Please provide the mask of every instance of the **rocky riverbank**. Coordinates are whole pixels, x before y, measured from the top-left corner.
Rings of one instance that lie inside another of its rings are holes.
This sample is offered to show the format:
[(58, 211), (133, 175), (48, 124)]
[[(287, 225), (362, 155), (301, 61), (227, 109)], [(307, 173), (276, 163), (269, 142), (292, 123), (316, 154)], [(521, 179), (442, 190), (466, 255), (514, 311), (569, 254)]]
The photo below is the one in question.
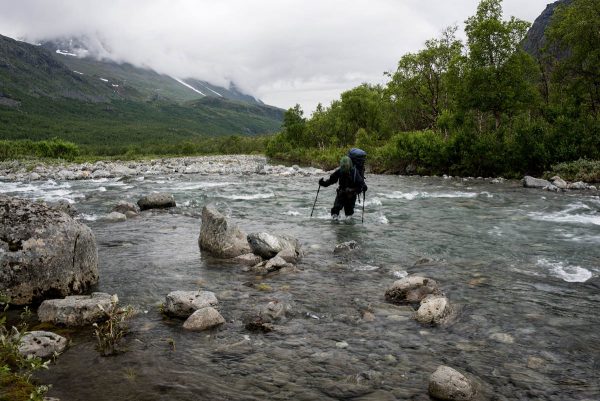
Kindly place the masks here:
[(265, 156), (245, 155), (229, 155), (225, 156), (205, 156), (132, 161), (98, 161), (94, 163), (63, 163), (54, 165), (41, 162), (23, 161), (16, 160), (0, 163), (0, 180), (13, 181), (63, 180), (77, 180), (164, 175), (200, 174), (207, 175), (245, 175), (254, 174), (284, 176), (308, 176), (322, 174), (322, 170), (313, 167), (301, 168), (296, 165), (289, 167), (281, 165), (268, 165)]

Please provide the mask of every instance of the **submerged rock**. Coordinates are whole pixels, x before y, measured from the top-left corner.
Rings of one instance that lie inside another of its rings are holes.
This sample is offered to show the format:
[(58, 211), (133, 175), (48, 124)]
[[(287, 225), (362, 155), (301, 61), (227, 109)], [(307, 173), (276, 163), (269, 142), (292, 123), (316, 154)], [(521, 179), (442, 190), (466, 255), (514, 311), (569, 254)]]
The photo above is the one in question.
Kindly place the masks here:
[(447, 366), (439, 366), (434, 373), (430, 376), (428, 390), (430, 395), (436, 399), (452, 401), (468, 401), (473, 399), (476, 393), (474, 385), (464, 375), (452, 368)]
[(40, 203), (34, 203), (27, 200), (0, 195), (0, 289), (11, 298), (11, 303), (22, 305), (51, 296), (63, 296), (82, 293), (98, 281), (98, 257), (95, 239), (91, 229), (62, 212)]
[(253, 314), (246, 315), (243, 319), (246, 329), (252, 331), (271, 332), (274, 328), (274, 323), (279, 321), (286, 317), (286, 314), (291, 311), (291, 305), (280, 300), (274, 300), (261, 307)]
[(112, 212), (110, 213), (104, 217), (104, 220), (112, 222), (122, 222), (127, 220), (127, 216), (125, 214), (117, 212)]
[(387, 301), (396, 304), (419, 303), (426, 297), (433, 294), (438, 295), (442, 293), (436, 281), (431, 279), (420, 276), (408, 276), (394, 282), (391, 287), (386, 290), (385, 297)]
[(169, 315), (179, 317), (188, 317), (197, 310), (210, 306), (214, 306), (218, 304), (218, 301), (214, 293), (209, 291), (173, 291), (166, 296), (164, 307), (164, 312)]
[(547, 180), (539, 179), (529, 176), (525, 176), (523, 179), (523, 186), (527, 188), (543, 188), (547, 187), (552, 184)]
[(153, 209), (160, 208), (166, 208), (175, 207), (176, 203), (173, 195), (168, 193), (153, 193), (139, 199), (137, 203), (140, 209), (143, 210)]
[(67, 339), (55, 333), (44, 331), (33, 331), (25, 334), (22, 338), (21, 343), (19, 346), (19, 352), (26, 357), (30, 355), (41, 358), (47, 358), (51, 357), (56, 353), (60, 353), (64, 351), (68, 344)]
[(232, 223), (213, 206), (209, 205), (204, 207), (202, 211), (202, 221), (200, 234), (198, 242), (201, 250), (206, 251), (214, 256), (222, 258), (234, 258), (241, 255), (251, 253), (251, 249), (248, 243), (246, 235), (242, 232), (236, 224)]
[(138, 206), (130, 202), (122, 201), (120, 201), (117, 205), (113, 207), (112, 212), (117, 212), (125, 215), (129, 212), (135, 213), (136, 215), (139, 213), (140, 209)]
[(68, 296), (63, 299), (45, 300), (40, 306), (37, 311), (38, 317), (41, 322), (50, 322), (56, 325), (75, 326), (84, 326), (102, 320), (105, 316), (104, 310), (110, 308), (112, 300), (111, 295), (104, 293), (95, 292), (90, 295), (72, 296)]
[(252, 253), (248, 253), (248, 254), (241, 255), (236, 257), (232, 259), (233, 262), (238, 263), (245, 266), (250, 266), (248, 267), (254, 266), (262, 262), (263, 261), (262, 257), (259, 256)]
[(336, 255), (349, 253), (356, 250), (361, 249), (356, 241), (352, 240), (353, 241), (349, 241), (336, 245), (333, 252)]
[(197, 310), (185, 321), (183, 325), (184, 329), (194, 331), (201, 331), (209, 329), (225, 323), (225, 320), (217, 310), (209, 306)]

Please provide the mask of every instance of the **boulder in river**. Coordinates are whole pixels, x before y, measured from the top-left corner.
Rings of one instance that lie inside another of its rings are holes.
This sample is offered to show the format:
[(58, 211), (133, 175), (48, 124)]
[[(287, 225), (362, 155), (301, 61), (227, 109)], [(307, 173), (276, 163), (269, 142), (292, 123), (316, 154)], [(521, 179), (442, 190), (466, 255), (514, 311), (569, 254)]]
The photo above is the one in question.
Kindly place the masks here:
[(22, 338), (19, 347), (19, 352), (25, 356), (30, 356), (30, 355), (41, 358), (50, 358), (56, 353), (60, 353), (64, 351), (68, 344), (67, 339), (57, 334), (46, 331), (32, 331), (25, 334)]
[(23, 305), (49, 297), (63, 296), (82, 293), (98, 281), (98, 256), (95, 238), (90, 228), (62, 212), (40, 203), (34, 203), (27, 200), (0, 195), (0, 288), (11, 300), (12, 304)]
[(475, 386), (463, 374), (452, 368), (447, 366), (439, 366), (434, 373), (430, 376), (428, 390), (430, 395), (435, 399), (453, 401), (469, 401), (474, 399), (476, 393)]
[(141, 210), (156, 209), (175, 207), (176, 203), (173, 195), (168, 193), (153, 193), (139, 199), (137, 203)]
[(68, 296), (63, 299), (55, 299), (43, 301), (37, 311), (38, 317), (41, 322), (50, 322), (56, 325), (73, 326), (84, 326), (102, 320), (105, 316), (104, 310), (109, 310), (113, 299), (110, 294), (95, 292), (90, 295)]
[(127, 216), (125, 214), (118, 212), (112, 212), (110, 213), (104, 217), (104, 220), (111, 222), (122, 222), (127, 220)]
[(131, 212), (137, 214), (139, 213), (140, 209), (138, 206), (130, 202), (122, 201), (120, 201), (117, 205), (113, 207), (112, 212), (117, 212), (122, 214), (127, 215), (128, 212)]
[(523, 179), (523, 186), (527, 188), (543, 188), (547, 187), (552, 184), (549, 181), (542, 179), (535, 178), (530, 176), (525, 176)]
[(562, 190), (563, 190), (567, 189), (568, 185), (566, 181), (565, 181), (559, 176), (555, 176), (550, 179), (553, 185)]
[(202, 211), (202, 221), (200, 234), (198, 242), (201, 249), (217, 257), (224, 258), (232, 258), (252, 252), (247, 240), (247, 237), (239, 228), (236, 224), (232, 223), (213, 206), (209, 205), (204, 207)]
[(241, 255), (231, 259), (233, 262), (238, 263), (245, 266), (250, 266), (248, 267), (254, 266), (262, 262), (263, 261), (262, 257), (258, 256), (253, 253), (249, 253), (247, 254)]
[(568, 185), (568, 189), (573, 190), (585, 190), (589, 188), (589, 185), (581, 181), (577, 181), (579, 182), (575, 182)]
[(276, 299), (257, 309), (255, 313), (246, 315), (243, 319), (246, 329), (252, 331), (271, 332), (274, 328), (274, 323), (284, 319), (287, 313), (291, 312), (291, 306), (289, 303)]
[(209, 291), (173, 291), (166, 296), (164, 307), (164, 312), (168, 315), (187, 318), (195, 311), (208, 306), (214, 306), (218, 304), (218, 301), (214, 293)]
[(413, 276), (408, 276), (396, 281), (386, 290), (385, 297), (387, 301), (396, 304), (419, 303), (427, 296), (433, 294), (437, 295), (442, 293), (436, 281), (431, 279), (420, 276), (412, 275)]
[(295, 253), (298, 258), (300, 254), (300, 246), (297, 239), (287, 236), (278, 236), (264, 232), (257, 233), (252, 233), (247, 236), (247, 240), (254, 254), (261, 256), (263, 258), (268, 259), (272, 258), (282, 251), (287, 249), (288, 250)]
[(197, 310), (185, 321), (183, 325), (184, 329), (194, 331), (201, 331), (209, 329), (225, 323), (225, 320), (217, 310), (212, 307), (208, 306)]
[(438, 295), (429, 295), (421, 302), (420, 306), (415, 315), (416, 320), (423, 324), (442, 324), (445, 318), (449, 317), (452, 311), (450, 303), (446, 297)]

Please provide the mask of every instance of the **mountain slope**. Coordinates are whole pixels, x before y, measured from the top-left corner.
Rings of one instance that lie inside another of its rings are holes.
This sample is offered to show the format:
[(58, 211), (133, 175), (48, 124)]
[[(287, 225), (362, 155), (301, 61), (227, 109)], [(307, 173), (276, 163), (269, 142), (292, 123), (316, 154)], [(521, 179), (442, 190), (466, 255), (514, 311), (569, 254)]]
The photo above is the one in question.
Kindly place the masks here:
[[(35, 140), (59, 137), (93, 149), (121, 149), (130, 145), (143, 146), (147, 144), (173, 144), (212, 136), (235, 135), (253, 135), (276, 132), (280, 129), (284, 110), (262, 104), (254, 99), (250, 102), (228, 99), (216, 92), (221, 88), (211, 86), (214, 96), (202, 96), (173, 78), (126, 64), (111, 63), (60, 55), (40, 46), (35, 46), (0, 36), (0, 139), (30, 139)], [(61, 61), (66, 57), (71, 61), (68, 65)]]
[(541, 57), (541, 52), (545, 45), (545, 31), (550, 23), (555, 10), (558, 6), (571, 4), (573, 0), (559, 0), (547, 5), (546, 9), (542, 13), (534, 22), (530, 28), (523, 42), (523, 47), (526, 52), (537, 58)]

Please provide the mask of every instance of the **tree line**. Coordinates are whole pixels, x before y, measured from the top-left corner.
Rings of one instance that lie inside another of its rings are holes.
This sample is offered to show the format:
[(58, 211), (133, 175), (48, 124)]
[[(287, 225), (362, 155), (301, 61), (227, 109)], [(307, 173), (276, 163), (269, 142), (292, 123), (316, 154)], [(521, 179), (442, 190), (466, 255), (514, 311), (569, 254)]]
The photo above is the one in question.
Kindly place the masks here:
[(557, 8), (545, 33), (539, 56), (535, 58), (524, 51), (522, 44), (530, 26), (528, 22), (513, 17), (507, 20), (502, 18), (502, 0), (481, 0), (474, 15), (465, 20), (466, 42), (457, 39), (457, 26), (446, 28), (439, 37), (426, 41), (423, 49), (402, 56), (395, 71), (385, 72), (388, 82), (384, 85), (363, 84), (344, 93), (327, 107), (320, 104), (309, 119), (298, 104), (285, 113), (282, 130), (267, 143), (267, 155), (275, 158), (307, 162), (333, 167), (341, 154), (353, 145), (368, 150), (372, 169), (381, 172), (470, 175), (475, 176), (539, 174), (554, 164), (582, 159), (600, 160), (600, 3), (596, 0), (577, 0)]

